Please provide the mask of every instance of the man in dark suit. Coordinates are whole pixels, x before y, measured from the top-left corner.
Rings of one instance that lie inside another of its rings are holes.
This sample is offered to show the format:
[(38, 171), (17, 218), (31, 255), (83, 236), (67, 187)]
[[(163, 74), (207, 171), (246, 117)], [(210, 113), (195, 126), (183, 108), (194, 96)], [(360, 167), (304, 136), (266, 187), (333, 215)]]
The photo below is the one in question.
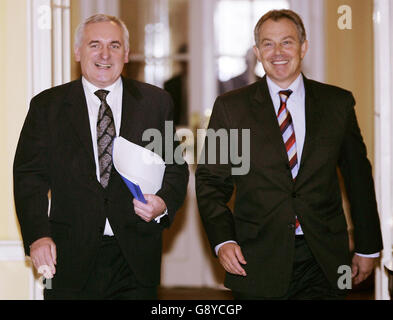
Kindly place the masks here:
[[(164, 227), (168, 227), (185, 198), (188, 176), (187, 164), (167, 163), (161, 189), (154, 195), (145, 194), (146, 204), (135, 200), (115, 168), (112, 159), (112, 149), (114, 138), (119, 135), (136, 144), (145, 146), (150, 142), (141, 140), (145, 129), (158, 129), (165, 140), (172, 137), (165, 137), (165, 121), (172, 121), (172, 102), (170, 96), (162, 90), (153, 86), (120, 77), (124, 63), (128, 62), (129, 42), (128, 31), (124, 23), (115, 17), (104, 15), (95, 15), (83, 22), (77, 30), (75, 42), (75, 57), (81, 64), (82, 78), (42, 92), (33, 98), (20, 136), (14, 163), (14, 190), (16, 210), (20, 224), (26, 254), (30, 256), (35, 268), (42, 269), (47, 278), (53, 278), (44, 293), (45, 299), (155, 299), (160, 278), (161, 250), (161, 234)], [(48, 191), (51, 195), (50, 211), (48, 216)]]
[(255, 74), (255, 69), (257, 62), (257, 60), (252, 48), (247, 50), (245, 57), (246, 70), (241, 74), (226, 81), (219, 82), (219, 91), (221, 95), (225, 93), (248, 85), (256, 81), (262, 79)]
[[(238, 165), (221, 160), (224, 153), (232, 154), (246, 145), (242, 139), (229, 142), (229, 151), (219, 144), (219, 139), (206, 138), (203, 158), (196, 171), (196, 188), (198, 204), (203, 223), (212, 247), (227, 272), (225, 283), (238, 299), (337, 299), (345, 297), (352, 281), (357, 284), (367, 278), (371, 273), (382, 246), (382, 242), (371, 168), (357, 121), (354, 109), (355, 102), (351, 93), (342, 89), (307, 79), (301, 72), (301, 62), (306, 53), (308, 45), (303, 24), (299, 16), (291, 10), (274, 10), (263, 16), (255, 27), (255, 53), (267, 73), (261, 81), (217, 98), (213, 109), (209, 126), (212, 130), (227, 129), (250, 130), (250, 152), (242, 157), (248, 157), (250, 167), (247, 173), (240, 175), (232, 174)], [(343, 210), (336, 167), (341, 170), (349, 198), (354, 229), (355, 252), (350, 254), (346, 221)], [(227, 204), (235, 188), (236, 194), (233, 214)], [(215, 157), (220, 160), (210, 164), (207, 159)]]
[[(188, 126), (188, 65), (187, 61), (182, 60), (179, 64), (180, 64), (180, 73), (176, 75), (164, 82), (164, 88), (171, 96), (173, 100), (174, 106), (174, 126)], [(187, 54), (187, 45), (183, 44), (178, 51), (178, 54), (183, 55)]]

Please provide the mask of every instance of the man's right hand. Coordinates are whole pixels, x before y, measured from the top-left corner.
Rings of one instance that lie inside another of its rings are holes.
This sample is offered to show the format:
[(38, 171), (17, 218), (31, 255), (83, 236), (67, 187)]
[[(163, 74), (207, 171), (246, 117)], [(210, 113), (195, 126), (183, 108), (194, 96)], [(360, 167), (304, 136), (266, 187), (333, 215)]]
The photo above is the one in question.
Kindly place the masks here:
[(227, 272), (234, 274), (245, 276), (247, 275), (241, 264), (245, 264), (247, 263), (242, 253), (241, 249), (239, 245), (235, 243), (226, 243), (219, 249), (218, 253), (218, 257), (221, 264)]
[(55, 268), (57, 256), (56, 249), (56, 245), (50, 237), (43, 237), (33, 242), (30, 246), (30, 256), (34, 266), (38, 272), (43, 274), (47, 278), (52, 278), (56, 272), (56, 268)]

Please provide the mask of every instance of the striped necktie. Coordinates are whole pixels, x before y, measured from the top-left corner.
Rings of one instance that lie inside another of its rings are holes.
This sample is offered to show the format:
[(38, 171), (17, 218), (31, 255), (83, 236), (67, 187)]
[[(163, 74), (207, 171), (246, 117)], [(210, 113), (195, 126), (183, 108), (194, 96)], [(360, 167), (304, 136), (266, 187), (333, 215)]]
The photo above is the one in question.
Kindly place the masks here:
[[(278, 111), (277, 117), (280, 129), (283, 139), (288, 157), (289, 162), (289, 166), (293, 180), (295, 181), (298, 173), (298, 165), (296, 143), (296, 139), (291, 116), (287, 108), (286, 104), (287, 100), (292, 93), (292, 90), (284, 90), (279, 92), (280, 100), (280, 107)], [(300, 224), (296, 216), (296, 224), (295, 228), (297, 229), (300, 225)]]

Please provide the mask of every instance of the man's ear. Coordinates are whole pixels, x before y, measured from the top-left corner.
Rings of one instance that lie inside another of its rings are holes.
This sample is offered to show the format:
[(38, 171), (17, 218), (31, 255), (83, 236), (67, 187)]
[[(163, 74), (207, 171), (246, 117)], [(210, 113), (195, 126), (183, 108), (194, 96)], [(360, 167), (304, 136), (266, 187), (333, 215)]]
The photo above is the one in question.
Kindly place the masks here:
[(80, 49), (78, 48), (74, 48), (74, 58), (76, 62), (80, 62), (81, 61), (80, 54)]
[(126, 50), (125, 54), (124, 63), (128, 63), (129, 61), (129, 50)]
[(256, 57), (259, 62), (262, 62), (260, 52), (257, 46), (255, 45), (254, 44), (253, 49), (254, 53)]
[(308, 49), (308, 40), (305, 40), (301, 46), (301, 58), (302, 60), (305, 56)]

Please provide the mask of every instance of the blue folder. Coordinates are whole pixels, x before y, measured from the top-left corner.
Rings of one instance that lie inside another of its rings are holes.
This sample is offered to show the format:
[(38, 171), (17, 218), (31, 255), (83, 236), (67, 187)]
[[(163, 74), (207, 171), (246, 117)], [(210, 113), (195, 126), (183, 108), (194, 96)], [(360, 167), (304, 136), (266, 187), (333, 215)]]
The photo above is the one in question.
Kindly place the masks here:
[(126, 184), (128, 188), (131, 192), (133, 194), (134, 198), (146, 204), (147, 202), (144, 197), (140, 187), (138, 184), (132, 182), (123, 176), (121, 174), (121, 176), (123, 180)]

